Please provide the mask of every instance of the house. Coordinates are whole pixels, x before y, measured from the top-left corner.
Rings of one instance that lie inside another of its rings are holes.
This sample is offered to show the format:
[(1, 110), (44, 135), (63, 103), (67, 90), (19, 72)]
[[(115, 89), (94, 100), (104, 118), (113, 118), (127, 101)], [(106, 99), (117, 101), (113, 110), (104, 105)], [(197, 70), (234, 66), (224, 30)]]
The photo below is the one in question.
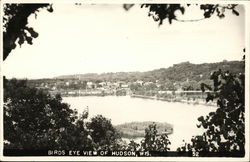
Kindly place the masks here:
[(155, 83), (152, 82), (145, 82), (144, 84), (145, 86), (150, 85)]
[(95, 89), (97, 87), (95, 83), (91, 82), (87, 82), (87, 88), (91, 89)]
[(105, 82), (100, 82), (99, 85), (103, 87), (108, 85), (107, 84), (106, 82)]
[(141, 85), (142, 86), (144, 82), (141, 80), (137, 80), (136, 83)]
[(121, 88), (129, 88), (129, 85), (127, 84), (123, 84), (122, 83)]

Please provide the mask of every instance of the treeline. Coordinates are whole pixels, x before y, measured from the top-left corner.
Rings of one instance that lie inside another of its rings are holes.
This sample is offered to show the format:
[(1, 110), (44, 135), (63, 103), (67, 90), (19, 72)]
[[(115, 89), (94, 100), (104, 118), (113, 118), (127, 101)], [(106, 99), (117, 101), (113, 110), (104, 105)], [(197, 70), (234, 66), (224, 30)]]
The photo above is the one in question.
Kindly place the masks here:
[(242, 69), (244, 69), (242, 63), (242, 61), (222, 61), (224, 62), (213, 63), (193, 64), (189, 62), (185, 62), (177, 64), (175, 64), (172, 66), (168, 68), (163, 68), (150, 71), (146, 72), (126, 72), (106, 73), (98, 74), (94, 73), (84, 74), (69, 75), (59, 76), (53, 79), (76, 79), (92, 81), (113, 81), (111, 82), (120, 81), (133, 82), (138, 80), (142, 80), (146, 82), (155, 82), (156, 80), (163, 81), (169, 81), (173, 82), (186, 81), (187, 79), (196, 81), (198, 82), (203, 80), (210, 79), (211, 72), (221, 69), (224, 71), (230, 70), (230, 72), (235, 73), (243, 73)]

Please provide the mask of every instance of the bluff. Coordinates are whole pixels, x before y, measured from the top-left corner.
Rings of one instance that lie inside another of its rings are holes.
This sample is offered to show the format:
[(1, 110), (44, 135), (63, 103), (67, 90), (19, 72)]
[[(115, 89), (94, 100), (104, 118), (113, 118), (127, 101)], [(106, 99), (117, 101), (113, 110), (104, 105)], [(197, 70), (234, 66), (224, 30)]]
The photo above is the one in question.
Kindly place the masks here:
[(194, 64), (189, 62), (185, 62), (177, 64), (174, 64), (173, 66), (166, 68), (155, 69), (155, 70), (144, 72), (114, 72), (97, 74), (97, 73), (80, 74), (68, 75), (59, 76), (54, 78), (55, 79), (77, 79), (91, 81), (121, 81), (132, 82), (138, 80), (140, 80), (154, 82), (157, 80), (164, 81), (169, 80), (172, 82), (182, 82), (187, 80), (187, 79), (196, 81), (198, 82), (204, 80), (209, 79), (210, 77), (211, 72), (221, 69), (224, 71), (228, 70), (233, 73), (244, 73), (244, 66), (242, 62), (243, 61), (222, 61), (224, 62), (210, 63)]

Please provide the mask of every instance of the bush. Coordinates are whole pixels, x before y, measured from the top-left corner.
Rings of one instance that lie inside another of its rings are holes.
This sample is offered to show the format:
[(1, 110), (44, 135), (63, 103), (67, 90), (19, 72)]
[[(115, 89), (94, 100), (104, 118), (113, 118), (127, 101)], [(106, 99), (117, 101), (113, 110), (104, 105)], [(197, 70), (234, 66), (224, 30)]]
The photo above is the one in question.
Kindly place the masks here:
[(84, 121), (87, 117), (86, 113), (79, 117), (77, 115), (77, 111), (70, 109), (69, 105), (65, 103), (62, 103), (62, 99), (60, 95), (52, 96), (46, 91), (28, 87), (27, 84), (27, 80), (20, 80), (14, 79), (8, 80), (4, 78), (4, 142), (5, 149), (37, 149), (35, 150), (44, 149), (93, 149), (93, 142), (90, 137), (90, 133), (86, 128)]
[[(245, 75), (240, 73), (236, 75), (228, 72), (229, 71), (224, 72), (220, 70), (218, 70), (211, 75), (211, 79), (213, 80), (214, 84), (214, 93), (209, 95), (206, 100), (208, 101), (215, 99), (217, 100), (218, 109), (214, 112), (209, 113), (206, 117), (199, 117), (198, 120), (201, 123), (197, 126), (202, 127), (206, 130), (202, 135), (196, 136), (192, 138), (192, 144), (189, 144), (184, 147), (178, 148), (178, 151), (189, 151), (193, 150), (201, 152), (223, 152), (221, 153), (230, 152), (239, 152), (242, 156), (245, 152), (245, 95)], [(206, 86), (201, 88), (205, 91)]]

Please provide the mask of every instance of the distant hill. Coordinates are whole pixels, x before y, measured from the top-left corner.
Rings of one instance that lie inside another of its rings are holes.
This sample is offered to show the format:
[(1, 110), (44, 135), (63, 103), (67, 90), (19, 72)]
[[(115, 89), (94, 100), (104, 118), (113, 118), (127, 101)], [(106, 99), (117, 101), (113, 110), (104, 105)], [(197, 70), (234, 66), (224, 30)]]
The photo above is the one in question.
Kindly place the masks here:
[[(137, 138), (144, 137), (145, 135), (145, 130), (149, 125), (153, 123), (152, 121), (146, 121), (144, 122), (133, 122), (122, 124), (115, 126), (115, 127), (120, 133), (123, 138), (129, 138), (129, 139), (133, 138)], [(154, 122), (156, 125), (157, 131), (158, 129), (158, 134), (172, 134), (173, 132), (173, 126), (170, 124), (166, 123)]]
[(169, 80), (173, 82), (177, 81), (182, 82), (188, 79), (191, 80), (199, 81), (209, 79), (211, 72), (221, 69), (225, 71), (228, 70), (233, 73), (243, 73), (244, 71), (244, 67), (242, 61), (224, 61), (222, 62), (212, 63), (194, 64), (187, 62), (176, 64), (168, 68), (163, 68), (145, 72), (127, 72), (105, 73), (100, 74), (92, 73), (84, 74), (66, 75), (60, 76), (53, 78), (56, 79), (77, 79), (95, 81), (127, 81), (127, 82), (139, 80), (148, 81), (154, 82), (156, 80), (160, 80), (162, 81)]
[(242, 61), (222, 61), (224, 62), (213, 63), (193, 64), (189, 62), (185, 62), (177, 64), (174, 64), (172, 67), (159, 69), (151, 71), (145, 73), (145, 76), (150, 76), (153, 78), (162, 79), (160, 78), (167, 79), (168, 79), (172, 81), (185, 81), (188, 77), (190, 80), (201, 81), (199, 80), (209, 79), (210, 77), (211, 72), (221, 69), (224, 71), (228, 70), (233, 73), (240, 73), (244, 72), (244, 67)]

